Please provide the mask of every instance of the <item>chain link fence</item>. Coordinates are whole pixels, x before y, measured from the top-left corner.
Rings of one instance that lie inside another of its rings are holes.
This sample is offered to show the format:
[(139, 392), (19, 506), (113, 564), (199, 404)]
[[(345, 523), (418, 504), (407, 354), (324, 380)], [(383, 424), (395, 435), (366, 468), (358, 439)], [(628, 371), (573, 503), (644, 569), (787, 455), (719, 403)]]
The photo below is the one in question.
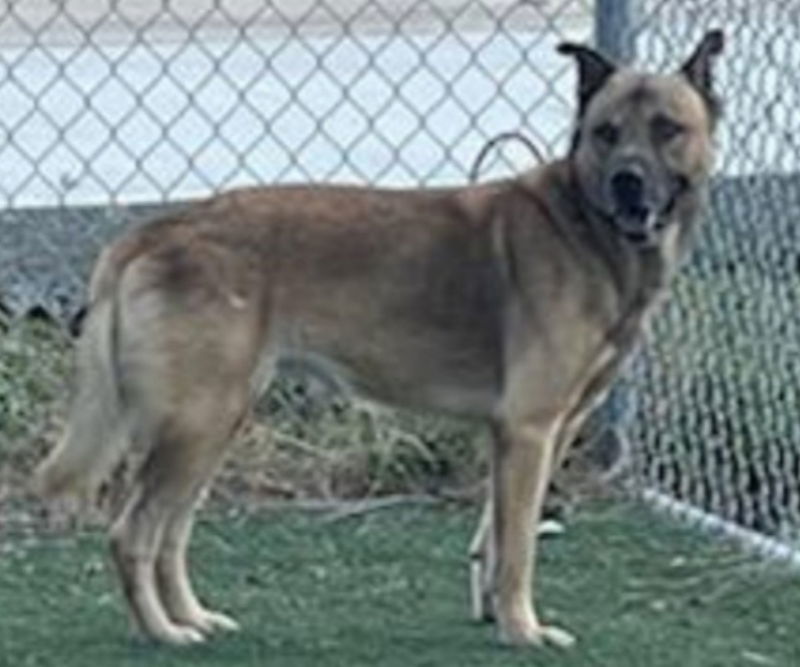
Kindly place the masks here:
[(641, 4), (635, 39), (637, 57), (644, 62), (673, 58), (683, 45), (676, 35), (695, 35), (707, 25), (725, 26), (729, 42), (719, 71), (719, 88), (724, 104), (717, 178), (711, 193), (711, 211), (689, 265), (679, 278), (671, 302), (654, 324), (654, 334), (640, 361), (637, 388), (641, 390), (636, 436), (645, 446), (639, 450), (640, 476), (645, 485), (681, 502), (680, 507), (697, 517), (696, 509), (775, 539), (764, 546), (778, 554), (800, 547), (800, 347), (800, 231), (796, 222), (800, 209), (800, 152), (798, 148), (800, 81), (796, 74), (800, 61), (800, 6), (788, 0), (691, 2), (659, 2), (647, 0)]
[[(4, 300), (15, 312), (44, 301), (55, 313), (75, 307), (84, 283), (87, 247), (93, 255), (131, 204), (174, 201), (240, 185), (263, 182), (329, 180), (405, 184), (463, 182), (470, 164), (485, 140), (499, 131), (524, 127), (549, 151), (563, 146), (569, 131), (571, 101), (570, 64), (555, 55), (554, 46), (563, 35), (585, 40), (591, 33), (591, 6), (580, 2), (521, 3), (514, 0), (423, 2), (377, 2), (350, 0), (273, 2), (201, 0), (99, 2), (29, 0), (7, 2), (0, 11), (1, 66), (0, 209), (36, 211), (37, 221), (8, 215), (5, 232), (12, 241), (0, 257)], [(525, 165), (530, 157), (518, 147), (505, 171)]]
[[(707, 27), (725, 27), (729, 46), (718, 75), (726, 111), (719, 138), (721, 152), (710, 214), (691, 262), (677, 282), (675, 294), (613, 404), (617, 426), (627, 428), (635, 445), (635, 478), (650, 491), (793, 545), (800, 539), (800, 399), (800, 256), (798, 154), (800, 86), (800, 10), (791, 0), (648, 0), (625, 2), (563, 0), (123, 0), (89, 3), (78, 0), (8, 0), (0, 10), (0, 301), (4, 359), (0, 360), (0, 416), (7, 439), (47, 438), (53, 424), (45, 410), (64, 388), (64, 363), (42, 352), (67, 347), (62, 339), (35, 331), (44, 341), (30, 347), (22, 315), (40, 313), (64, 322), (81, 305), (86, 275), (98, 248), (122, 227), (174, 202), (245, 184), (329, 180), (397, 185), (465, 183), (472, 161), (487, 139), (503, 131), (522, 130), (550, 157), (564, 152), (572, 126), (574, 73), (570, 62), (554, 54), (560, 40), (598, 40), (616, 55), (654, 64), (678, 63)], [(531, 165), (525, 148), (508, 143), (487, 162), (483, 177), (509, 175)]]

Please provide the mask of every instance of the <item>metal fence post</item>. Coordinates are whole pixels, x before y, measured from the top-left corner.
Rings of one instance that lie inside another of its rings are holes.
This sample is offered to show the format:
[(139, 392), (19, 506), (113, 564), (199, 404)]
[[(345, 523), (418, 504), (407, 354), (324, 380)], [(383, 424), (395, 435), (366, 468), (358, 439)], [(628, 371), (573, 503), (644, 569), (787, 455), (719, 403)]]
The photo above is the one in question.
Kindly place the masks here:
[(596, 0), (595, 11), (595, 31), (594, 38), (596, 47), (620, 63), (628, 63), (632, 61), (635, 54), (635, 48), (633, 28), (633, 0)]
[[(630, 460), (635, 454), (627, 439), (636, 415), (637, 388), (633, 386), (630, 369), (613, 386), (606, 400), (597, 408), (583, 428), (581, 436), (596, 450), (594, 454), (600, 459), (617, 458), (611, 464), (612, 469), (618, 465), (635, 466), (637, 462)], [(633, 5), (636, 0), (596, 0), (595, 9), (594, 41), (597, 48), (618, 63), (628, 64), (633, 61), (635, 54), (635, 45), (633, 29)]]

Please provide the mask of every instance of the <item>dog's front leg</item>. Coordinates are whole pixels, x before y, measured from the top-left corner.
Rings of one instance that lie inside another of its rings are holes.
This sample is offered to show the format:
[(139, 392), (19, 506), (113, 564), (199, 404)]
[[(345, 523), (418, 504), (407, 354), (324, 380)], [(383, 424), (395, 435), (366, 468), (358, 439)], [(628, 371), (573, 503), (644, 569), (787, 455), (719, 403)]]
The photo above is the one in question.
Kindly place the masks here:
[(499, 431), (493, 450), (492, 479), (494, 540), (498, 550), (497, 557), (495, 589), (496, 600), (495, 609), (501, 640), (510, 644), (537, 645), (546, 642), (566, 648), (574, 643), (574, 638), (568, 633), (556, 627), (543, 625), (538, 620), (532, 602), (532, 591), (535, 561), (537, 525), (550, 474), (559, 425), (558, 420), (528, 420), (508, 420)]
[(470, 588), (472, 615), (473, 619), (480, 622), (491, 622), (495, 620), (493, 605), (493, 597), (496, 574), (496, 548), (492, 526), (492, 518), (494, 514), (490, 474), (489, 486), (479, 522), (471, 542), (468, 554), (470, 562)]

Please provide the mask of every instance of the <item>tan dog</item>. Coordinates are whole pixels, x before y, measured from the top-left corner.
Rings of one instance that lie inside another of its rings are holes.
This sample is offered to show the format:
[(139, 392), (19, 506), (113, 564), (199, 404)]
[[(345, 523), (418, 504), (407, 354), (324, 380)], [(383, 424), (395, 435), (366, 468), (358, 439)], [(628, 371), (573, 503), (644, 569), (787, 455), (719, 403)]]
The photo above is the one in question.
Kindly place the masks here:
[(473, 546), (480, 565), (474, 583), (475, 616), (496, 619), (502, 640), (518, 644), (571, 644), (570, 634), (539, 622), (531, 601), (536, 525), (549, 476), (586, 415), (604, 392), (683, 256), (710, 172), (716, 104), (711, 89), (710, 63), (723, 46), (720, 32), (709, 33), (680, 71), (663, 76), (618, 68), (590, 48), (565, 43), (559, 50), (578, 59), (580, 109), (573, 145), (567, 157), (513, 179), (459, 189), (401, 190), (322, 186), (253, 188), (223, 194), (135, 231), (104, 250), (92, 277), (90, 310), (78, 352), (78, 390), (65, 437), (39, 469), (38, 482), (45, 493), (91, 493), (131, 445), (147, 452), (129, 499), (111, 531), (113, 555), (132, 614), (147, 636), (176, 644), (197, 642), (216, 629), (235, 629), (234, 620), (204, 608), (193, 593), (187, 574), (186, 553), (195, 508), (240, 424), (282, 360), (302, 361), (381, 401), (485, 417), (495, 434), (490, 497)]

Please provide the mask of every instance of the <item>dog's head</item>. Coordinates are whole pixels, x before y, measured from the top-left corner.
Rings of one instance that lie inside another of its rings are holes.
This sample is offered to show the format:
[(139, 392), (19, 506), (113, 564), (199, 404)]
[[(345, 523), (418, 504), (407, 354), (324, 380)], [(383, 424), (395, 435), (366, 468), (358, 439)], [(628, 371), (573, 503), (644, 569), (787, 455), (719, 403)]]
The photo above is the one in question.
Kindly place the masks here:
[(713, 90), (712, 63), (723, 47), (723, 35), (719, 30), (707, 33), (694, 52), (676, 72), (668, 74), (652, 74), (619, 67), (591, 48), (569, 43), (560, 45), (559, 52), (576, 57), (578, 68), (578, 118), (570, 156), (578, 186), (591, 207), (633, 241), (648, 244), (656, 242), (671, 221), (688, 217), (709, 174), (712, 160), (712, 135), (719, 112), (719, 104)]

